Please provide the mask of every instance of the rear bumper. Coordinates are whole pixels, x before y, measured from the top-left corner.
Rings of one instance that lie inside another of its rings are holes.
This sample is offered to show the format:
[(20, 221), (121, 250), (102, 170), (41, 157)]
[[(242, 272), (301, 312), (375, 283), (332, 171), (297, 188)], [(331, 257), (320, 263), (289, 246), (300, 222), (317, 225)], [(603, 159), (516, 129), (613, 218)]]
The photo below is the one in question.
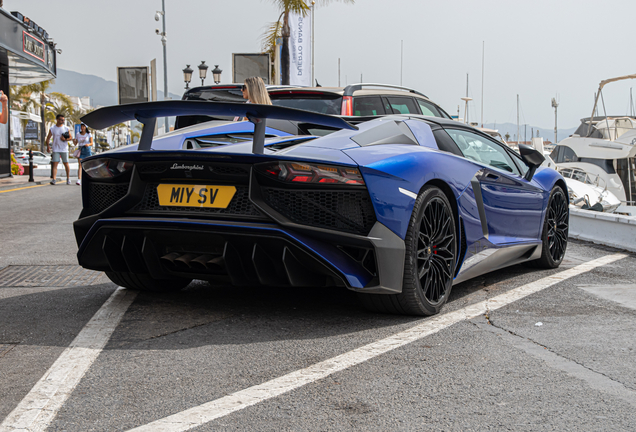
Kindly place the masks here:
[[(338, 236), (334, 233), (326, 240), (273, 223), (130, 217), (120, 218), (100, 219), (95, 222), (81, 219), (73, 223), (77, 234), (83, 239), (78, 250), (78, 261), (83, 267), (100, 271), (147, 273), (156, 278), (179, 277), (210, 279), (217, 275), (228, 275), (234, 285), (317, 286), (341, 285), (353, 290), (371, 293), (395, 293), (401, 291), (404, 259), (404, 241), (377, 221), (367, 237)], [(84, 237), (89, 223), (90, 228)]]

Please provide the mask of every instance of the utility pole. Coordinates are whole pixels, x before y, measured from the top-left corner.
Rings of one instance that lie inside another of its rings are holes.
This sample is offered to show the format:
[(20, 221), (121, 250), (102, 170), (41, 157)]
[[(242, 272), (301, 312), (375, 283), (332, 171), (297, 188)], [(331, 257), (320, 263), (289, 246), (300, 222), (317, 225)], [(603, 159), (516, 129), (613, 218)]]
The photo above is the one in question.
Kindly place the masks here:
[(551, 105), (554, 109), (555, 113), (555, 118), (554, 137), (554, 143), (556, 146), (557, 142), (557, 112), (558, 104), (555, 98), (552, 98)]
[[(163, 52), (164, 74), (164, 101), (169, 99), (168, 87), (167, 74), (167, 50), (166, 45), (167, 41), (166, 34), (166, 27), (165, 4), (165, 0), (162, 0), (162, 13), (163, 21), (162, 19), (163, 29), (163, 34), (162, 38)], [(165, 116), (164, 123), (164, 129), (167, 134), (169, 131), (169, 118)]]
[[(162, 22), (162, 33), (156, 28), (156, 34), (161, 36), (161, 40), (163, 47), (163, 55), (164, 77), (164, 101), (169, 99), (168, 93), (167, 72), (167, 53), (166, 44), (167, 40), (166, 31), (165, 1), (166, 0), (162, 0), (162, 10), (157, 12), (155, 15), (155, 21), (159, 21), (161, 16)], [(169, 118), (165, 116), (164, 121), (164, 129), (166, 133), (169, 132)]]

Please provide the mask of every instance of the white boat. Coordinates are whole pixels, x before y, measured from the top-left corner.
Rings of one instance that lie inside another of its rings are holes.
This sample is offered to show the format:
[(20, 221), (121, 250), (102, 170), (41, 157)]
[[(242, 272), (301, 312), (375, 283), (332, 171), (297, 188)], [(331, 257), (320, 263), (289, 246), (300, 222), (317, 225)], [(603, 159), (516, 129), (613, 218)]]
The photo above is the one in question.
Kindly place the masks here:
[(570, 197), (570, 204), (580, 208), (585, 209), (607, 212), (612, 212), (616, 211), (622, 202), (604, 186), (602, 179), (598, 176), (593, 178), (587, 173), (578, 169), (566, 168), (558, 168), (559, 171), (565, 179)]
[(570, 169), (572, 173), (584, 173), (591, 182), (615, 195), (621, 203), (616, 211), (627, 214), (636, 214), (636, 116), (630, 115), (614, 115), (594, 116), (603, 87), (611, 82), (629, 79), (636, 79), (636, 74), (601, 81), (598, 91), (591, 117), (582, 119), (581, 124), (574, 134), (558, 143), (551, 154), (552, 159), (558, 164), (559, 170)]

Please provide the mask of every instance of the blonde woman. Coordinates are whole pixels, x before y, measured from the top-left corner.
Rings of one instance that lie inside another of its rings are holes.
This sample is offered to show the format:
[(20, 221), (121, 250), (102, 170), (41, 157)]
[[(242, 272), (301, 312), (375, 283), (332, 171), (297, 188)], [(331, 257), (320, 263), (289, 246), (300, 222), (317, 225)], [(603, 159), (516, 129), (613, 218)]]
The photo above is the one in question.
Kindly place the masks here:
[[(243, 85), (241, 88), (243, 98), (248, 100), (246, 103), (272, 105), (272, 103), (262, 78), (258, 77), (250, 77), (245, 80)], [(236, 116), (233, 121), (247, 121), (247, 117), (242, 117)]]
[(241, 89), (243, 94), (243, 98), (248, 100), (248, 103), (270, 105), (272, 105), (270, 98), (262, 78), (258, 77), (250, 77), (244, 80), (244, 84)]

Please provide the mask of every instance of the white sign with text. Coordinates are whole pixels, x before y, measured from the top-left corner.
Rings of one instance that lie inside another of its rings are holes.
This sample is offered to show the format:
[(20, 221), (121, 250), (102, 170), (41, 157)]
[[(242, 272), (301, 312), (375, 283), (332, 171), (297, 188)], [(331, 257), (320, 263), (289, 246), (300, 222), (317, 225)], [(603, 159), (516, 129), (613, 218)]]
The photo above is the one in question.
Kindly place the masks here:
[(312, 86), (311, 77), (311, 23), (310, 16), (302, 17), (301, 15), (290, 13), (289, 17), (290, 35), (289, 43), (290, 65), (290, 85), (303, 86)]

